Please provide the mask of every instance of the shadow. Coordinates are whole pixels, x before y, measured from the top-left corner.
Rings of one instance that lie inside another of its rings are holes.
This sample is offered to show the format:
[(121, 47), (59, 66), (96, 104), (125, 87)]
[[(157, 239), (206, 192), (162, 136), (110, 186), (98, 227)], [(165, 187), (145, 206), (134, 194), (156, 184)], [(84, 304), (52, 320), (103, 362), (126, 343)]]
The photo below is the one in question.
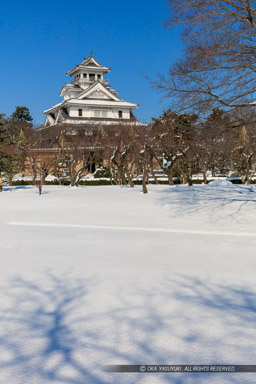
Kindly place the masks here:
[(8, 187), (3, 187), (3, 193), (4, 191), (15, 192), (17, 190), (27, 190), (35, 188), (32, 186), (10, 186)]
[[(86, 281), (72, 280), (65, 277), (59, 278), (48, 272), (45, 289), (38, 283), (27, 281), (17, 277), (11, 281), (5, 294), (6, 300), (12, 305), (7, 311), (1, 312), (0, 324), (2, 330), (0, 334), (0, 357), (4, 353), (6, 359), (0, 359), (1, 378), (4, 372), (12, 377), (30, 377), (33, 383), (33, 377), (36, 383), (67, 383), (72, 384), (97, 383), (105, 383), (98, 376), (93, 374), (91, 370), (86, 367), (86, 355), (84, 363), (78, 361), (74, 356), (81, 344), (79, 338), (69, 321), (73, 320), (71, 315), (76, 309), (86, 294)], [(97, 335), (93, 335), (95, 343), (97, 343)], [(6, 380), (9, 384), (13, 381)]]
[(207, 217), (208, 221), (216, 221), (217, 216), (222, 217), (226, 220), (240, 221), (246, 219), (244, 216), (244, 212), (249, 211), (256, 208), (256, 185), (234, 185), (234, 184), (229, 187), (219, 187), (221, 186), (211, 187), (208, 185), (200, 185), (189, 187), (185, 185), (172, 187), (161, 190), (156, 190), (156, 199), (155, 204), (162, 206), (164, 206), (170, 210), (170, 217), (174, 215), (182, 217), (190, 215), (203, 213)]
[[(162, 280), (153, 282), (147, 286), (143, 280), (139, 283), (123, 286), (117, 283), (107, 292), (107, 283), (103, 280), (74, 279), (67, 275), (58, 277), (51, 273), (47, 273), (43, 280), (39, 282), (25, 280), (18, 277), (11, 280), (7, 286), (1, 286), (1, 297), (5, 297), (4, 303), (6, 308), (0, 310), (0, 382), (11, 384), (15, 383), (60, 384), (151, 383), (166, 384), (198, 383), (207, 378), (207, 383), (255, 383), (253, 374), (171, 374), (135, 374), (105, 373), (101, 367), (106, 364), (249, 364), (248, 349), (253, 357), (256, 351), (253, 339), (256, 335), (255, 327), (256, 317), (256, 292), (248, 287), (228, 286), (209, 283), (201, 279), (176, 276), (172, 280), (167, 276)], [(234, 354), (234, 348), (240, 352)], [(244, 340), (244, 345), (240, 345), (241, 340)], [(247, 344), (252, 339), (252, 346)]]
[[(202, 279), (184, 276), (180, 275), (149, 287), (136, 287), (138, 294), (119, 293), (121, 307), (111, 312), (112, 321), (120, 326), (124, 323), (128, 333), (133, 336), (134, 348), (133, 353), (129, 355), (130, 364), (215, 364), (254, 364), (256, 329), (256, 291), (248, 286), (230, 286), (212, 283)], [(255, 373), (239, 373), (232, 374), (212, 373), (189, 374), (184, 373), (180, 374), (158, 374), (155, 383), (200, 383), (207, 379), (207, 383), (255, 383)]]
[[(35, 192), (35, 193), (39, 194), (38, 189), (37, 187), (33, 186), (12, 186), (8, 187), (3, 187), (3, 192), (13, 192), (21, 190), (34, 190)], [(51, 192), (49, 191), (45, 191), (43, 188), (42, 192), (42, 196), (44, 194), (48, 194)]]

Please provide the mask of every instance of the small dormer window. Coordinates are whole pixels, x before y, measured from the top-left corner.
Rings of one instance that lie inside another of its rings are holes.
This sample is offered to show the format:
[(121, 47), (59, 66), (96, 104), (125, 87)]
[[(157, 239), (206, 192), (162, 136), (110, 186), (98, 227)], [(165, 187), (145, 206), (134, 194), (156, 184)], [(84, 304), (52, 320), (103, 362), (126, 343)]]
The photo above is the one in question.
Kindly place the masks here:
[(89, 80), (91, 81), (95, 81), (95, 74), (89, 74)]
[(87, 74), (85, 73), (83, 73), (83, 78), (87, 78)]
[(119, 111), (119, 118), (122, 118), (123, 116), (123, 112), (121, 111)]
[(78, 109), (78, 115), (81, 116), (82, 116), (82, 109)]
[(102, 75), (98, 74), (98, 80), (101, 80), (101, 76)]

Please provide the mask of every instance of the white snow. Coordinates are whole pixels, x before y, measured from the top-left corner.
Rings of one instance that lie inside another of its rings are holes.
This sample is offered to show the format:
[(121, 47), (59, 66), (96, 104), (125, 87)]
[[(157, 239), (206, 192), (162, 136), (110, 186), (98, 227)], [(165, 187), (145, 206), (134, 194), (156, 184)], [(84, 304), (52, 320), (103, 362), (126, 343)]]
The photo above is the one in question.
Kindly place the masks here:
[(231, 181), (227, 180), (214, 180), (209, 183), (209, 186), (214, 187), (232, 187), (234, 185)]
[(50, 174), (46, 176), (45, 181), (50, 182), (58, 180), (58, 177), (55, 176), (51, 174)]
[(189, 383), (256, 383), (256, 373), (231, 373), (197, 374), (183, 373), (140, 374), (105, 373), (101, 367), (106, 364), (255, 364), (256, 344), (256, 275), (256, 186), (234, 185), (213, 182), (208, 185), (185, 186), (148, 185), (149, 193), (143, 196), (140, 185), (133, 189), (115, 186), (80, 187), (44, 186), (42, 197), (38, 195), (38, 189), (33, 187), (5, 187), (0, 196), (0, 384), (74, 384), (137, 383), (142, 384)]

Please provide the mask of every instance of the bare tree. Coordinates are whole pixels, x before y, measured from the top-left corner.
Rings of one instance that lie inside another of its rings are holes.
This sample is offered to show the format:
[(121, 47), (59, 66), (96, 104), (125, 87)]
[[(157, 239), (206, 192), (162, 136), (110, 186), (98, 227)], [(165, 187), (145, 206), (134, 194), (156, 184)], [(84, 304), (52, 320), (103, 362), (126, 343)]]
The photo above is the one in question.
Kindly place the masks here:
[(54, 163), (54, 171), (57, 176), (58, 174), (60, 185), (62, 177), (70, 177), (70, 186), (78, 186), (80, 181), (81, 177), (88, 173), (91, 156), (92, 149), (91, 148), (91, 143), (86, 135), (82, 134), (70, 135), (66, 135), (62, 129), (58, 139), (58, 149), (55, 156)]
[(32, 171), (33, 179), (32, 181), (34, 186), (38, 187), (39, 195), (43, 194), (42, 193), (42, 189), (45, 182), (45, 178), (49, 172), (52, 168), (53, 164), (52, 158), (48, 157), (44, 157), (40, 154), (39, 150), (38, 152), (32, 149), (33, 150), (30, 150), (27, 158), (26, 159), (26, 167), (29, 173)]
[(166, 110), (159, 118), (154, 120), (151, 134), (155, 135), (155, 147), (157, 153), (155, 157), (158, 162), (158, 165), (164, 170), (168, 177), (169, 184), (173, 185), (174, 168), (177, 164), (178, 160), (183, 158), (184, 162), (179, 162), (181, 172), (186, 168), (184, 175), (186, 174), (186, 180), (190, 180), (191, 176), (187, 169), (191, 169), (188, 165), (190, 157), (191, 158), (189, 154), (194, 146), (195, 137), (196, 133), (194, 124), (197, 119), (197, 115), (193, 114), (179, 114), (170, 110)]
[(237, 140), (234, 141), (233, 149), (232, 154), (232, 158), (236, 171), (241, 175), (241, 179), (243, 183), (250, 184), (251, 178), (255, 173), (254, 164), (256, 153), (256, 132), (255, 127), (248, 127), (248, 128), (244, 125), (241, 130), (239, 129), (237, 136)]
[(198, 137), (199, 141), (198, 147), (199, 159), (199, 164), (204, 177), (204, 183), (207, 183), (206, 172), (210, 169), (212, 176), (215, 176), (216, 169), (223, 173), (227, 170), (230, 163), (231, 153), (231, 147), (233, 142), (232, 137), (233, 126), (229, 114), (222, 110), (217, 108), (214, 108), (211, 114), (207, 118), (200, 128)]
[(133, 127), (123, 127), (116, 129), (114, 137), (112, 137), (112, 142), (113, 150), (111, 158), (111, 169), (113, 177), (116, 183), (123, 185), (128, 183), (132, 189), (134, 186), (133, 179), (136, 173), (136, 169), (138, 166), (140, 146), (140, 135), (138, 131)]
[(220, 105), (230, 108), (243, 107), (256, 103), (256, 5), (256, 1), (244, 0), (168, 0), (168, 5), (171, 17), (163, 24), (169, 29), (179, 26), (183, 27), (184, 56), (170, 67), (168, 77), (160, 76), (159, 81), (155, 85), (164, 92), (167, 97), (171, 97), (174, 101), (176, 106), (179, 105), (181, 110), (192, 109), (198, 113), (204, 113), (208, 110)]

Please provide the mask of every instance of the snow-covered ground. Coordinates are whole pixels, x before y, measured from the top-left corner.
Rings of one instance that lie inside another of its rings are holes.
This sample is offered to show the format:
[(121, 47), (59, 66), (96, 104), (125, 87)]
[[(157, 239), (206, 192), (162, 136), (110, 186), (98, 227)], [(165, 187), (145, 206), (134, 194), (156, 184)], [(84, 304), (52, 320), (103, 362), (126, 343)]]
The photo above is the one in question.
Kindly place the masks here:
[(140, 374), (132, 373), (105, 373), (101, 366), (110, 364), (256, 364), (256, 186), (233, 185), (228, 182), (216, 182), (208, 185), (186, 186), (149, 186), (150, 194), (143, 195), (139, 186), (132, 189), (124, 187), (81, 187), (77, 188), (53, 186), (44, 187), (43, 195), (39, 196), (36, 187), (6, 187), (0, 197), (0, 384), (69, 384), (128, 383), (132, 384), (199, 383), (256, 383), (256, 373), (184, 374), (178, 373)]

